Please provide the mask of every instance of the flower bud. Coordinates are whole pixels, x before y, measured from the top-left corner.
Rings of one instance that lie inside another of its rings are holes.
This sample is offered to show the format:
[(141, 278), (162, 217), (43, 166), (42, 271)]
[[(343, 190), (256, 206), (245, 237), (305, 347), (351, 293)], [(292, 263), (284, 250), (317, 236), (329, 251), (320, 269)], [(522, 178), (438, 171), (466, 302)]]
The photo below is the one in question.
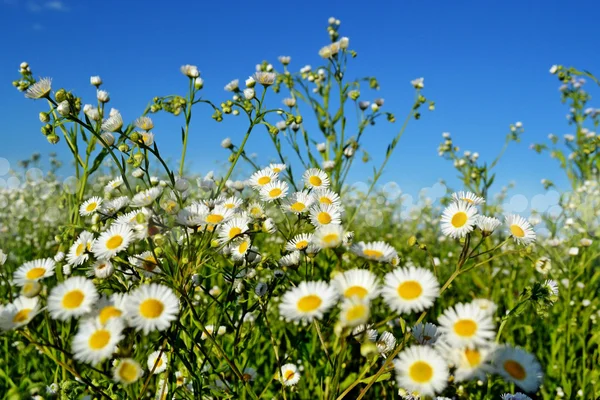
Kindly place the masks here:
[(61, 87), (55, 94), (55, 98), (58, 103), (62, 102), (62, 101), (66, 100), (67, 96), (67, 92), (63, 89)]
[(102, 84), (102, 80), (100, 76), (92, 76), (91, 75), (90, 80), (91, 85), (98, 87)]
[(226, 138), (222, 140), (221, 145), (222, 148), (229, 149), (233, 147), (233, 145), (230, 138)]
[(245, 88), (247, 89), (244, 89), (243, 93), (246, 100), (250, 100), (254, 98), (255, 97), (255, 93), (254, 89), (250, 88)]
[(127, 144), (123, 143), (124, 144), (119, 145), (118, 149), (120, 150), (118, 151), (124, 152), (128, 152), (130, 148), (129, 147)]
[(69, 103), (67, 100), (63, 100), (57, 107), (57, 110), (60, 115), (64, 117), (70, 114), (70, 108)]
[(60, 137), (53, 133), (53, 134), (48, 135), (47, 138), (48, 142), (52, 144), (56, 144), (60, 141)]
[(39, 115), (40, 122), (44, 123), (48, 123), (50, 121), (50, 117), (48, 113), (44, 112), (40, 112)]
[(202, 78), (199, 77), (195, 79), (194, 84), (195, 88), (198, 90), (203, 88), (203, 85), (204, 83)]

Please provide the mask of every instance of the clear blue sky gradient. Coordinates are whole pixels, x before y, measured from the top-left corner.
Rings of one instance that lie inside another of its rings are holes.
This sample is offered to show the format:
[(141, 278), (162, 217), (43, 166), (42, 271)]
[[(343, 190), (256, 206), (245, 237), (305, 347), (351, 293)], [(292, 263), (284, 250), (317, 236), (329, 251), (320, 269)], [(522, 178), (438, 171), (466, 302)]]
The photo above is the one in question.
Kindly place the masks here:
[[(218, 103), (229, 98), (222, 86), (236, 77), (242, 81), (254, 72), (255, 65), (265, 59), (275, 64), (278, 55), (292, 56), (291, 69), (296, 71), (307, 63), (316, 66), (322, 62), (316, 52), (329, 41), (326, 31), (327, 17), (334, 16), (342, 21), (341, 32), (360, 56), (351, 62), (347, 76), (355, 77), (377, 75), (382, 90), (369, 96), (386, 98), (385, 109), (397, 114), (397, 124), (382, 123), (369, 129), (365, 143), (377, 166), (414, 99), (410, 79), (425, 76), (425, 95), (436, 102), (436, 110), (411, 123), (381, 181), (395, 181), (409, 193), (443, 178), (455, 183), (453, 166), (436, 155), (442, 132), (449, 131), (462, 150), (479, 151), (482, 160), (492, 160), (502, 145), (510, 123), (522, 121), (526, 130), (522, 143), (512, 146), (499, 166), (497, 183), (517, 182), (516, 192), (528, 195), (543, 192), (539, 179), (563, 177), (553, 159), (533, 153), (528, 144), (546, 140), (548, 133), (562, 134), (571, 132), (565, 118), (568, 109), (559, 101), (558, 80), (547, 72), (552, 64), (571, 65), (600, 74), (600, 54), (597, 50), (599, 3), (595, 1), (482, 1), (390, 2), (314, 1), (266, 3), (239, 1), (215, 2), (99, 1), (0, 0), (0, 105), (2, 120), (1, 156), (14, 163), (36, 151), (46, 154), (52, 150), (67, 158), (66, 145), (50, 146), (41, 135), (37, 114), (46, 106), (26, 99), (10, 85), (18, 76), (18, 64), (28, 60), (36, 76), (52, 76), (54, 88), (66, 87), (84, 98), (84, 103), (95, 103), (95, 89), (88, 84), (90, 75), (101, 75), (112, 98), (110, 105), (120, 110), (127, 122), (136, 118), (153, 96), (185, 92), (187, 83), (178, 68), (183, 64), (197, 64), (205, 81), (203, 96)], [(221, 125), (212, 120), (208, 108), (202, 108), (193, 118), (188, 156), (194, 171), (203, 172), (218, 168), (218, 162), (229, 154), (218, 145), (225, 136), (239, 144), (244, 132), (243, 118), (228, 117)], [(161, 149), (175, 161), (179, 158), (181, 119), (166, 115), (156, 118), (155, 138)], [(266, 163), (274, 154), (266, 133), (260, 130), (250, 138), (249, 152), (258, 152), (260, 161)], [(350, 180), (357, 181), (369, 179), (372, 169), (357, 163)]]

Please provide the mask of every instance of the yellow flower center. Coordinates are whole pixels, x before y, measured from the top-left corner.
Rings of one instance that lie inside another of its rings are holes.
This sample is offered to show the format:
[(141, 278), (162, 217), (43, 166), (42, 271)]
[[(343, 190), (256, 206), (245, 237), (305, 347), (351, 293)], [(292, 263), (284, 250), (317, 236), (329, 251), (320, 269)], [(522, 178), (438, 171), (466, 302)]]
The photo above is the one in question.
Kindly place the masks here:
[(17, 312), (13, 318), (13, 323), (18, 324), (25, 322), (28, 318), (31, 311), (31, 309), (23, 309), (18, 312)]
[(284, 373), (284, 377), (285, 381), (287, 381), (291, 379), (294, 375), (295, 374), (293, 370), (288, 370)]
[(222, 215), (216, 214), (209, 214), (206, 218), (206, 222), (212, 224), (216, 224), (221, 222), (224, 218)]
[(334, 233), (332, 233), (324, 236), (322, 240), (326, 243), (329, 244), (333, 243), (339, 240), (339, 235)]
[(479, 351), (475, 349), (471, 349), (467, 348), (464, 352), (464, 354), (468, 362), (471, 367), (475, 367), (479, 365), (481, 362), (481, 355)]
[(367, 311), (367, 307), (364, 305), (361, 304), (350, 307), (347, 311), (346, 317), (348, 321), (354, 321), (362, 318), (366, 315)]
[(271, 182), (271, 178), (268, 176), (261, 176), (257, 181), (258, 184), (262, 186), (263, 186)]
[(423, 290), (421, 285), (418, 281), (410, 280), (401, 283), (397, 289), (398, 294), (402, 299), (409, 300), (413, 300), (417, 298), (422, 294)]
[(121, 246), (123, 242), (123, 237), (120, 235), (115, 235), (108, 239), (106, 243), (106, 247), (110, 250), (114, 250)]
[(77, 247), (75, 253), (75, 254), (77, 257), (81, 256), (85, 248), (85, 245), (82, 243), (80, 243)]
[(461, 200), (466, 202), (470, 204), (474, 204), (474, 201), (471, 199), (464, 197), (462, 198), (461, 199)]
[(330, 214), (329, 214), (325, 212), (321, 212), (317, 215), (317, 219), (320, 224), (327, 224), (331, 223), (332, 218), (331, 218)]
[(295, 247), (299, 250), (303, 250), (308, 247), (308, 241), (304, 240), (302, 240), (297, 242)]
[(464, 212), (457, 212), (452, 218), (451, 223), (453, 227), (458, 228), (462, 227), (463, 226), (467, 223), (468, 217), (466, 213)]
[(477, 329), (477, 324), (474, 320), (468, 319), (461, 319), (455, 323), (453, 328), (456, 334), (463, 337), (471, 337), (476, 333)]
[(319, 296), (311, 294), (312, 295), (307, 295), (302, 297), (297, 303), (297, 308), (302, 312), (306, 313), (311, 312), (317, 310), (322, 303), (322, 299)]
[(235, 206), (235, 204), (231, 203), (228, 203), (224, 204), (224, 207), (228, 209), (233, 209)]
[(433, 368), (427, 363), (423, 361), (417, 361), (410, 366), (409, 371), (409, 375), (412, 380), (419, 383), (425, 383), (430, 381), (433, 376)]
[(239, 246), (238, 249), (239, 253), (243, 254), (248, 250), (249, 244), (247, 241), (243, 241)]
[(250, 213), (254, 216), (261, 214), (261, 209), (257, 207), (253, 207), (252, 209), (251, 207)]
[(41, 277), (46, 273), (46, 269), (42, 267), (35, 267), (31, 269), (26, 273), (26, 278), (30, 280), (32, 280), (37, 279)]
[(344, 295), (346, 298), (350, 298), (354, 296), (358, 296), (361, 300), (362, 299), (366, 297), (368, 293), (368, 290), (361, 286), (352, 286), (350, 287), (344, 291)]
[(518, 380), (522, 380), (526, 378), (527, 374), (525, 368), (519, 363), (513, 360), (508, 360), (504, 362), (503, 366), (506, 372), (512, 377)]
[(280, 196), (282, 194), (282, 190), (279, 188), (275, 188), (269, 191), (269, 195), (272, 199), (273, 198)]
[(319, 199), (320, 203), (324, 204), (328, 204), (329, 205), (333, 204), (332, 200), (329, 198), (324, 196)]
[(95, 202), (91, 202), (86, 206), (85, 210), (88, 212), (94, 211), (97, 207), (97, 203)]
[(91, 335), (88, 342), (89, 347), (94, 350), (99, 350), (105, 347), (109, 343), (111, 336), (110, 332), (107, 330), (98, 330)]
[(62, 307), (69, 309), (75, 309), (79, 307), (82, 303), (85, 297), (84, 293), (80, 289), (76, 289), (66, 293), (63, 297), (62, 302)]
[(322, 181), (320, 177), (316, 176), (311, 176), (309, 179), (309, 183), (313, 186), (317, 186), (317, 187), (322, 185)]
[(157, 262), (154, 256), (152, 255), (148, 255), (144, 260), (142, 264), (142, 267), (147, 271), (153, 271), (157, 266)]
[(229, 239), (232, 239), (242, 233), (242, 230), (238, 227), (234, 227), (230, 229), (229, 234)]
[(142, 317), (150, 319), (154, 319), (159, 317), (162, 315), (164, 308), (164, 304), (160, 301), (156, 299), (150, 298), (145, 300), (141, 303), (139, 307), (139, 311)]
[(514, 224), (510, 226), (510, 230), (513, 236), (520, 238), (524, 237), (525, 235), (525, 233), (523, 229), (519, 226), (515, 224)]
[(272, 171), (276, 173), (280, 173), (281, 171), (281, 169), (277, 167), (273, 167), (275, 168), (272, 168)]
[(376, 258), (377, 259), (383, 257), (384, 253), (380, 251), (372, 249), (365, 249), (364, 248), (363, 253), (366, 257)]
[(100, 312), (98, 317), (101, 323), (101, 324), (105, 324), (112, 318), (117, 318), (121, 316), (122, 315), (122, 311), (117, 308), (113, 306), (105, 306)]
[(297, 202), (293, 204), (289, 207), (294, 211), (297, 212), (301, 212), (306, 208), (305, 204), (300, 202)]
[(129, 383), (134, 382), (138, 377), (138, 370), (135, 365), (132, 364), (128, 362), (122, 362), (122, 364), (119, 369), (119, 375), (122, 380)]

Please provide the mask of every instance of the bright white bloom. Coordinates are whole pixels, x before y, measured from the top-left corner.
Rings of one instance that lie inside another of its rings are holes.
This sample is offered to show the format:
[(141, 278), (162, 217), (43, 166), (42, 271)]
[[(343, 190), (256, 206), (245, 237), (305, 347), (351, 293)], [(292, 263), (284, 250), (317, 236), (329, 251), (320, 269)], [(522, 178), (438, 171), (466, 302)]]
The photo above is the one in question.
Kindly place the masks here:
[(390, 352), (395, 348), (396, 344), (396, 338), (391, 332), (385, 331), (376, 339), (375, 343), (379, 353), (385, 355)]
[(143, 374), (143, 370), (138, 362), (131, 358), (124, 358), (119, 360), (117, 365), (113, 368), (113, 379), (118, 382), (124, 385), (128, 385), (133, 383), (137, 381)]
[(226, 208), (234, 210), (238, 209), (243, 203), (243, 200), (239, 198), (234, 196), (230, 196), (220, 204)]
[(122, 177), (120, 176), (112, 180), (105, 186), (104, 190), (106, 193), (110, 193), (114, 191), (116, 189), (122, 186), (124, 182)]
[(279, 308), (280, 314), (286, 319), (291, 320), (312, 322), (313, 319), (321, 319), (326, 312), (334, 305), (337, 299), (337, 293), (331, 286), (324, 282), (320, 281), (315, 281), (307, 282), (303, 281), (297, 287), (289, 289), (283, 296)]
[(13, 280), (15, 285), (22, 287), (27, 281), (38, 281), (54, 275), (55, 261), (49, 257), (45, 259), (40, 259), (27, 262), (20, 266), (14, 273)]
[(240, 80), (236, 79), (228, 83), (224, 88), (227, 91), (233, 92), (236, 91), (239, 87), (239, 81)]
[(199, 77), (200, 73), (196, 65), (182, 65), (180, 69), (182, 73), (183, 74), (190, 78), (195, 78)]
[(257, 83), (261, 84), (266, 87), (271, 85), (275, 82), (276, 76), (276, 74), (272, 72), (257, 71), (253, 76), (253, 78)]
[(329, 187), (330, 183), (330, 179), (325, 172), (317, 168), (312, 168), (305, 171), (303, 175), (303, 179), (306, 186), (313, 189), (321, 189)]
[(4, 265), (7, 259), (7, 254), (2, 251), (4, 250), (0, 249), (0, 266)]
[(269, 168), (265, 168), (254, 173), (249, 179), (249, 183), (254, 189), (259, 190), (270, 183), (275, 182), (278, 178), (278, 174)]
[(482, 310), (476, 305), (472, 303), (458, 303), (453, 307), (446, 309), (442, 315), (438, 318), (439, 328), (445, 341), (451, 345), (460, 348), (465, 347), (474, 348), (489, 345), (489, 343), (495, 336), (493, 319), (490, 314)]
[(115, 256), (120, 252), (126, 249), (133, 239), (133, 232), (126, 224), (113, 224), (106, 232), (102, 233), (98, 239), (92, 244), (92, 252), (97, 259), (110, 259)]
[(348, 299), (353, 297), (357, 297), (361, 299), (371, 300), (378, 296), (379, 292), (379, 284), (377, 276), (368, 270), (355, 268), (336, 275), (331, 283), (338, 292), (341, 297)]
[(283, 200), (282, 203), (283, 203), (282, 208), (286, 211), (291, 212), (296, 214), (300, 214), (309, 210), (309, 207), (314, 203), (314, 197), (310, 195), (307, 191), (303, 191), (294, 193), (288, 198)]
[(396, 360), (394, 360), (394, 364), (398, 386), (410, 392), (417, 392), (424, 396), (432, 396), (436, 393), (443, 391), (447, 384), (449, 376), (448, 368), (445, 361), (438, 352), (431, 347), (427, 346), (412, 346), (401, 352)]
[(466, 347), (462, 348), (449, 348), (445, 355), (447, 359), (456, 369), (454, 375), (456, 382), (461, 382), (469, 380), (478, 380), (485, 381), (488, 373), (492, 373), (493, 369), (490, 363), (491, 359), (492, 348), (488, 347), (470, 348)]
[(99, 208), (102, 203), (102, 199), (100, 197), (94, 196), (87, 200), (80, 206), (80, 210), (79, 211), (81, 216), (88, 216), (94, 214)]
[(101, 85), (102, 84), (102, 80), (100, 76), (91, 76), (90, 79), (90, 84), (95, 86), (97, 87)]
[(239, 217), (235, 217), (226, 222), (220, 226), (218, 230), (219, 240), (221, 243), (225, 243), (239, 237), (248, 231), (249, 227), (250, 219), (244, 215)]
[(271, 202), (281, 198), (284, 198), (287, 194), (289, 188), (288, 184), (284, 181), (274, 181), (261, 187), (260, 194), (262, 200), (267, 202)]
[(250, 251), (252, 251), (251, 245), (251, 241), (250, 237), (241, 237), (235, 240), (228, 245), (228, 250), (234, 260), (242, 260), (248, 255)]
[(405, 314), (413, 312), (420, 312), (432, 306), (435, 300), (439, 295), (439, 284), (436, 279), (430, 271), (422, 268), (411, 267), (398, 268), (387, 274), (384, 279), (384, 286), (382, 290), (382, 296), (389, 307), (393, 310), (401, 314)]
[(134, 121), (135, 126), (142, 130), (149, 131), (153, 129), (154, 125), (154, 124), (151, 118), (147, 116), (141, 116)]
[(494, 302), (488, 299), (480, 298), (476, 299), (474, 299), (471, 303), (478, 307), (478, 308), (493, 317), (498, 307), (497, 306)]
[(424, 87), (424, 78), (420, 77), (422, 78), (417, 78), (411, 81), (411, 84), (414, 88), (419, 89), (423, 89)]
[(296, 365), (289, 363), (291, 364), (286, 364), (281, 367), (280, 375), (280, 379), (281, 383), (285, 386), (294, 386), (299, 382), (300, 378), (300, 374)]
[(411, 330), (412, 336), (416, 339), (419, 344), (424, 345), (432, 345), (436, 343), (441, 334), (438, 330), (437, 326), (428, 322), (424, 324), (420, 323), (416, 324)]
[(136, 208), (149, 206), (159, 197), (162, 192), (162, 187), (152, 187), (152, 188), (142, 191), (134, 195), (131, 201), (130, 206)]
[(25, 92), (25, 97), (32, 99), (39, 99), (48, 97), (51, 91), (51, 78), (42, 78), (29, 87)]
[(310, 221), (312, 225), (318, 228), (319, 227), (327, 225), (341, 225), (342, 210), (339, 206), (326, 204), (317, 204), (312, 206), (310, 210)]
[(47, 301), (49, 314), (52, 318), (65, 321), (73, 317), (80, 317), (89, 313), (99, 297), (97, 291), (92, 281), (80, 276), (75, 276), (68, 279), (54, 287), (50, 293)]
[(501, 221), (494, 217), (490, 217), (482, 215), (477, 215), (475, 219), (476, 226), (485, 234), (488, 235), (492, 233), (501, 223)]
[(341, 307), (340, 322), (343, 327), (355, 327), (362, 324), (365, 324), (368, 320), (370, 313), (369, 303), (367, 299), (362, 299), (356, 296), (353, 296), (344, 300)]
[(315, 245), (319, 248), (332, 248), (337, 247), (341, 244), (344, 239), (344, 230), (341, 225), (329, 224), (316, 229), (313, 235), (313, 239), (311, 244)]
[(74, 337), (72, 346), (73, 356), (76, 360), (96, 365), (108, 358), (117, 350), (117, 343), (123, 339), (122, 331), (123, 329), (123, 323), (118, 319), (113, 319), (104, 324), (94, 319), (88, 319), (79, 324), (78, 331)]
[(453, 193), (452, 196), (453, 200), (458, 203), (459, 202), (463, 201), (469, 204), (474, 205), (476, 206), (484, 203), (485, 199), (474, 194), (474, 193), (466, 191), (461, 191), (459, 192)]
[(492, 362), (497, 372), (507, 380), (513, 382), (518, 386), (527, 392), (535, 393), (541, 385), (542, 379), (542, 368), (535, 356), (522, 349), (506, 345), (502, 345), (497, 348), (492, 357)]
[(302, 251), (306, 249), (312, 241), (312, 234), (307, 233), (303, 233), (295, 236), (286, 243), (285, 250), (291, 252), (298, 251)]
[(509, 229), (509, 233), (518, 244), (528, 245), (536, 240), (536, 235), (532, 227), (529, 222), (522, 217), (517, 215), (512, 214), (505, 217), (506, 224)]
[(300, 259), (300, 252), (298, 251), (294, 251), (280, 258), (278, 262), (279, 266), (284, 267), (288, 267), (295, 266), (299, 265)]
[(123, 120), (121, 114), (118, 112), (116, 112), (103, 122), (101, 127), (103, 131), (111, 132), (115, 132), (121, 129), (123, 125)]
[(147, 335), (154, 330), (162, 331), (168, 328), (177, 317), (179, 310), (179, 301), (171, 289), (165, 286), (153, 283), (140, 286), (129, 295), (129, 300), (126, 304), (126, 315), (130, 320), (131, 326)]
[(341, 200), (340, 196), (336, 193), (329, 189), (317, 189), (311, 193), (315, 200), (316, 201), (322, 204), (341, 206)]
[(37, 314), (40, 308), (39, 302), (37, 297), (30, 298), (21, 296), (7, 305), (0, 308), (0, 329), (6, 331), (19, 328), (20, 327), (28, 324)]
[(382, 241), (375, 242), (367, 242), (369, 243), (361, 242), (355, 243), (350, 250), (355, 254), (363, 258), (380, 262), (390, 262), (393, 258), (397, 256), (397, 252), (393, 247), (386, 243)]
[(165, 352), (160, 350), (156, 350), (148, 356), (147, 365), (149, 371), (154, 371), (153, 374), (159, 374), (165, 371), (167, 367), (168, 362), (167, 357)]
[(472, 231), (476, 222), (477, 209), (472, 205), (466, 202), (463, 201), (450, 204), (444, 211), (441, 218), (441, 227), (443, 234), (455, 239), (465, 237), (468, 233)]
[(233, 210), (222, 205), (216, 205), (211, 211), (204, 215), (204, 220), (203, 222), (209, 225), (215, 225), (226, 222), (235, 215)]

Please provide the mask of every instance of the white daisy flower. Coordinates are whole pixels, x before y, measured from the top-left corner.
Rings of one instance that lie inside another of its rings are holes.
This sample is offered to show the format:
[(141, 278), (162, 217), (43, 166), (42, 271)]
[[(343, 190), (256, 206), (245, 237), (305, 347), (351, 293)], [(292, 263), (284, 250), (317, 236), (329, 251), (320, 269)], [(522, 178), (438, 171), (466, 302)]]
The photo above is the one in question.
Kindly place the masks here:
[(475, 305), (481, 310), (493, 317), (498, 307), (497, 306), (494, 302), (488, 299), (480, 298), (476, 299), (474, 299), (471, 303)]
[(340, 225), (341, 221), (342, 211), (340, 207), (333, 205), (322, 204), (318, 204), (310, 208), (310, 221), (312, 225), (316, 227), (320, 227), (326, 225)]
[(205, 225), (205, 217), (209, 214), (210, 210), (206, 205), (199, 203), (193, 203), (178, 212), (176, 220), (178, 224), (189, 227), (199, 227)]
[(309, 210), (314, 201), (314, 197), (306, 191), (302, 191), (293, 193), (289, 198), (283, 200), (283, 204), (282, 207), (284, 211), (291, 212), (296, 214), (300, 214)]
[(128, 258), (128, 260), (133, 266), (138, 268), (145, 276), (150, 277), (157, 276), (155, 275), (162, 272), (159, 266), (159, 262), (151, 251), (146, 251), (144, 252), (133, 256)]
[(485, 203), (485, 199), (474, 194), (474, 193), (466, 191), (460, 191), (456, 193), (451, 194), (454, 201), (458, 203), (462, 201), (475, 206)]
[(348, 299), (355, 297), (362, 299), (371, 300), (378, 296), (379, 292), (379, 285), (377, 276), (368, 270), (355, 268), (336, 275), (332, 281), (332, 285), (338, 292), (341, 297)]
[(118, 112), (114, 113), (111, 113), (111, 114), (108, 119), (104, 120), (100, 128), (104, 131), (111, 132), (115, 132), (120, 130), (123, 126), (123, 120), (121, 114)]
[(337, 299), (337, 293), (332, 287), (325, 282), (321, 281), (303, 281), (297, 287), (289, 289), (282, 297), (282, 301), (279, 305), (279, 310), (281, 315), (288, 320), (312, 322), (315, 319), (321, 319), (326, 312), (334, 305)]
[(287, 183), (283, 181), (274, 181), (261, 187), (260, 194), (262, 200), (267, 202), (271, 202), (278, 199), (284, 198), (287, 194), (289, 187)]
[(125, 196), (121, 196), (108, 201), (104, 201), (98, 212), (104, 215), (109, 217), (114, 215), (129, 204), (129, 198)]
[(203, 222), (209, 225), (213, 226), (227, 221), (234, 216), (234, 211), (222, 205), (217, 205), (210, 211), (204, 215), (204, 220)]
[(90, 316), (101, 324), (103, 325), (114, 319), (119, 319), (127, 326), (125, 318), (124, 320), (125, 312), (125, 306), (129, 296), (125, 293), (113, 293), (109, 298), (104, 296), (94, 305), (93, 310)]
[(97, 260), (92, 267), (92, 272), (95, 277), (101, 279), (105, 279), (111, 276), (114, 272), (114, 267), (112, 263), (108, 260)]
[(0, 251), (0, 266), (4, 265), (8, 257), (6, 253), (5, 254), (1, 248)]
[(355, 327), (359, 325), (364, 324), (368, 321), (370, 313), (370, 308), (368, 300), (360, 298), (356, 296), (352, 296), (351, 298), (346, 298), (342, 304), (340, 315), (340, 322), (343, 327)]
[(495, 336), (493, 319), (490, 314), (480, 309), (477, 305), (470, 303), (458, 303), (453, 307), (446, 309), (438, 319), (439, 329), (443, 336), (445, 341), (451, 345), (458, 348), (467, 347), (472, 348), (489, 345), (489, 343)]
[(385, 356), (389, 352), (393, 351), (396, 345), (396, 338), (391, 332), (385, 331), (376, 339), (375, 344), (379, 353)]
[(307, 249), (312, 240), (312, 234), (308, 233), (303, 233), (293, 237), (293, 238), (286, 243), (285, 250), (291, 252), (298, 251), (302, 251)]
[(353, 244), (350, 250), (355, 254), (363, 258), (380, 262), (390, 262), (393, 258), (397, 256), (396, 250), (392, 246), (382, 241), (364, 243), (363, 241)]
[(441, 334), (438, 330), (437, 326), (428, 322), (424, 324), (422, 323), (417, 324), (412, 328), (411, 333), (418, 343), (422, 345), (432, 345), (436, 343)]
[(271, 163), (268, 168), (270, 169), (277, 174), (278, 174), (286, 170), (287, 169), (287, 165), (286, 164), (278, 163)]
[(396, 360), (394, 360), (394, 364), (398, 386), (410, 392), (417, 392), (423, 396), (432, 396), (436, 393), (442, 392), (447, 385), (449, 375), (449, 371), (445, 361), (438, 352), (431, 347), (427, 346), (412, 346), (401, 352)]
[(48, 97), (51, 91), (51, 78), (42, 78), (30, 86), (25, 92), (25, 97), (31, 99), (39, 99), (43, 98)]
[(284, 267), (290, 267), (299, 265), (300, 261), (300, 251), (294, 251), (280, 258), (278, 262), (279, 266)]
[(461, 382), (471, 380), (478, 380), (485, 381), (488, 373), (492, 373), (493, 369), (490, 363), (490, 357), (492, 352), (491, 348), (487, 347), (471, 348), (466, 347), (462, 348), (452, 348), (450, 352), (446, 353), (448, 357), (448, 361), (455, 367), (454, 376), (456, 382)]
[(108, 183), (104, 188), (105, 193), (111, 193), (116, 189), (122, 186), (124, 182), (122, 177), (120, 176), (116, 178), (108, 182)]
[(466, 202), (461, 201), (461, 202), (450, 204), (444, 211), (441, 218), (441, 228), (444, 235), (457, 239), (465, 236), (472, 231), (476, 222), (477, 209), (472, 205)]
[(80, 234), (80, 236), (69, 249), (67, 256), (67, 261), (69, 265), (77, 266), (81, 265), (87, 261), (89, 257), (86, 252), (93, 242), (88, 242), (85, 237), (82, 238)]
[(20, 287), (24, 286), (25, 283), (29, 281), (38, 281), (54, 275), (55, 261), (49, 257), (45, 259), (40, 259), (27, 262), (22, 265), (14, 272), (13, 279), (14, 284)]
[(168, 362), (167, 357), (165, 351), (157, 350), (153, 352), (148, 356), (147, 365), (149, 371), (154, 371), (153, 374), (159, 374), (165, 371), (167, 367)]
[(387, 274), (384, 279), (384, 286), (382, 290), (382, 296), (387, 305), (393, 310), (401, 314), (405, 314), (409, 313), (422, 311), (432, 306), (435, 300), (439, 295), (439, 284), (433, 274), (426, 269), (409, 266), (411, 267), (398, 268)]
[(167, 329), (176, 318), (179, 311), (179, 301), (171, 289), (165, 286), (153, 283), (151, 284), (142, 285), (130, 293), (128, 302), (126, 304), (126, 316), (131, 320), (131, 326), (147, 335), (152, 331), (156, 330), (161, 331)]
[(319, 248), (332, 248), (337, 247), (342, 244), (342, 242), (344, 239), (344, 228), (340, 225), (329, 224), (329, 225), (322, 226), (315, 230), (313, 235), (313, 239), (311, 244)]
[(113, 369), (113, 378), (115, 381), (124, 385), (128, 385), (133, 383), (137, 381), (143, 374), (143, 370), (138, 362), (131, 358), (124, 358), (119, 360), (117, 365)]
[(552, 268), (552, 263), (550, 258), (545, 256), (541, 256), (535, 263), (535, 267), (536, 271), (540, 273), (540, 274), (547, 275), (550, 271)]
[(147, 131), (151, 131), (153, 129), (154, 125), (154, 124), (151, 118), (147, 116), (141, 116), (134, 121), (135, 126), (139, 128), (140, 129)]
[(251, 239), (248, 237), (242, 237), (235, 240), (228, 246), (228, 250), (234, 260), (243, 260), (246, 256), (251, 250)]
[(255, 219), (259, 219), (263, 217), (265, 213), (265, 211), (263, 205), (258, 202), (253, 202), (249, 204), (247, 209), (250, 216), (251, 217)]
[(268, 168), (257, 171), (249, 178), (249, 183), (254, 189), (258, 190), (268, 184), (274, 182), (278, 179), (278, 174)]
[(221, 203), (224, 207), (230, 209), (235, 210), (239, 208), (243, 203), (243, 200), (235, 196), (230, 196)]
[(233, 92), (237, 90), (239, 87), (239, 81), (240, 80), (236, 79), (234, 80), (233, 80), (226, 85), (225, 85), (224, 89), (227, 91)]
[(266, 87), (271, 85), (275, 82), (276, 76), (275, 72), (257, 71), (252, 77), (256, 82), (261, 84)]
[(104, 324), (94, 319), (89, 319), (80, 322), (77, 332), (73, 339), (72, 347), (74, 359), (95, 365), (108, 358), (117, 350), (117, 345), (123, 338), (122, 332), (123, 328), (122, 322), (118, 319), (113, 319)]
[(101, 234), (92, 246), (92, 252), (97, 259), (109, 259), (115, 256), (120, 252), (126, 249), (133, 240), (133, 233), (129, 226), (122, 224), (112, 224), (109, 229)]
[(330, 189), (325, 188), (323, 189), (316, 189), (311, 193), (313, 197), (318, 203), (332, 205), (341, 206), (342, 204), (340, 196), (336, 193)]
[(535, 356), (520, 348), (513, 347), (506, 345), (502, 345), (495, 350), (492, 356), (492, 363), (496, 371), (507, 380), (513, 382), (522, 389), (528, 392), (533, 393), (537, 391), (541, 384), (543, 375), (541, 366)]
[(47, 303), (49, 313), (52, 318), (65, 321), (73, 317), (80, 317), (91, 312), (93, 306), (96, 302), (99, 296), (95, 286), (92, 281), (80, 276), (76, 276), (67, 279), (53, 288), (48, 297)]
[(20, 296), (11, 303), (4, 307), (0, 307), (0, 329), (6, 331), (19, 328), (20, 327), (28, 324), (37, 314), (40, 308), (39, 302), (37, 297), (31, 298)]
[(100, 197), (94, 196), (85, 201), (80, 207), (79, 211), (81, 216), (88, 216), (94, 214), (99, 208), (103, 201)]
[(477, 215), (475, 221), (476, 226), (486, 235), (490, 235), (501, 223), (501, 221), (494, 217), (490, 217), (481, 215)]
[(306, 186), (313, 189), (321, 189), (329, 187), (330, 183), (330, 179), (325, 172), (317, 168), (312, 168), (305, 171), (303, 175), (303, 179)]
[(226, 222), (219, 227), (218, 232), (219, 239), (220, 243), (225, 243), (238, 238), (249, 230), (250, 219), (244, 215), (239, 217), (235, 217)]
[(131, 200), (130, 205), (132, 207), (137, 208), (150, 206), (162, 193), (162, 187), (158, 186), (140, 192), (134, 195)]
[(530, 223), (522, 217), (518, 215), (511, 214), (505, 217), (506, 224), (509, 228), (510, 234), (513, 238), (515, 242), (519, 244), (528, 245), (536, 240), (536, 235)]
[(296, 365), (290, 363), (282, 366), (280, 373), (280, 379), (281, 383), (285, 386), (294, 386), (299, 382), (300, 378), (300, 373)]

